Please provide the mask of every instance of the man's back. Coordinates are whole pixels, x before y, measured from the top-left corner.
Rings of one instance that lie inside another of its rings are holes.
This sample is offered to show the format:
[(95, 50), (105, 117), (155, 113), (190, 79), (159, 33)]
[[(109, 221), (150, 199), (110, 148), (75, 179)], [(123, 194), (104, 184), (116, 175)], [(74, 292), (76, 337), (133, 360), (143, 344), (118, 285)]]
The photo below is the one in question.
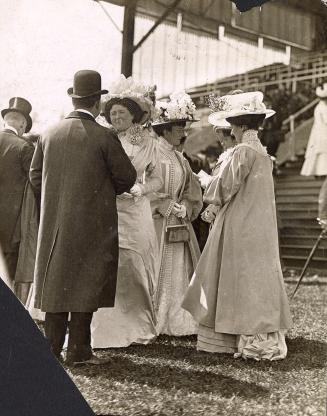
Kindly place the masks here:
[(33, 153), (33, 147), (9, 130), (0, 131), (0, 219), (0, 242), (4, 251), (11, 251), (13, 244), (19, 242), (19, 232), (15, 238), (14, 234), (19, 218), (24, 191), (28, 177), (29, 167)]
[[(36, 303), (39, 308), (42, 296), (42, 305), (47, 311), (66, 308), (71, 311), (85, 307), (96, 307), (95, 299), (92, 295), (92, 275), (97, 276), (98, 282), (116, 274), (118, 250), (116, 195), (128, 191), (135, 182), (136, 172), (116, 136), (109, 130), (99, 125), (86, 114), (73, 112), (70, 116), (53, 127), (40, 139), (33, 158), (30, 175), (32, 185), (41, 191), (41, 210), (37, 257), (35, 273), (37, 289), (36, 294)], [(53, 285), (61, 288), (55, 297)], [(48, 291), (44, 282), (50, 275)], [(108, 295), (105, 306), (109, 306), (112, 301)]]

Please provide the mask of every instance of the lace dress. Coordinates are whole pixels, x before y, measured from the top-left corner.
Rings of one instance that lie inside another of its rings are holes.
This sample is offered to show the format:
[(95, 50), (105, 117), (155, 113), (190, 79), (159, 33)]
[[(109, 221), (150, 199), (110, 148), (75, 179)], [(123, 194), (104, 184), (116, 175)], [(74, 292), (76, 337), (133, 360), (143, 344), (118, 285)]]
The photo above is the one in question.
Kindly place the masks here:
[(243, 136), (242, 143), (234, 148), (230, 157), (205, 190), (204, 201), (218, 206), (218, 212), (205, 247), (183, 302), (183, 307), (192, 313), (193, 317), (199, 322), (198, 349), (210, 352), (233, 353), (246, 358), (275, 360), (285, 358), (287, 351), (285, 340), (285, 332), (290, 327), (292, 322), (280, 264), (277, 233), (276, 210), (274, 199), (274, 192), (271, 161), (259, 140), (256, 131), (248, 129)]
[(138, 173), (138, 181), (143, 191), (143, 196), (134, 198), (127, 194), (117, 197), (119, 244), (119, 259), (115, 307), (113, 308), (99, 309), (94, 315), (91, 326), (92, 348), (125, 347), (133, 343), (147, 343), (157, 336), (156, 325), (156, 319), (153, 300), (158, 270), (158, 248), (148, 194), (159, 189), (162, 185), (160, 165), (158, 161), (158, 143), (149, 133), (146, 129), (136, 125), (118, 136)]

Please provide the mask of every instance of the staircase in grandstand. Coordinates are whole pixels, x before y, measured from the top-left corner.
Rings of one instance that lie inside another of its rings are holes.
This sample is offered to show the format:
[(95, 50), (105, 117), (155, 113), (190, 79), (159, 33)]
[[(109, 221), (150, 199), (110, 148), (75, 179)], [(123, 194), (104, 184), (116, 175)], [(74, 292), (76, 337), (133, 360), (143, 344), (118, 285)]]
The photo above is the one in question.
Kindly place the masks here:
[(187, 91), (198, 106), (205, 105), (205, 97), (212, 92), (222, 95), (233, 89), (243, 89), (244, 91), (259, 90), (264, 91), (275, 86), (286, 86), (291, 88), (294, 93), (300, 83), (311, 84), (313, 88), (327, 78), (327, 50), (319, 52), (313, 52), (303, 55), (296, 55), (291, 58), (289, 65), (279, 63), (273, 64), (246, 72), (215, 81), (216, 82), (189, 89)]
[[(300, 175), (300, 173), (304, 158), (301, 156), (295, 161), (287, 162), (281, 169), (281, 174), (276, 177), (276, 200), (278, 213), (281, 223), (279, 227), (280, 235), (280, 245), (283, 264), (287, 269), (301, 270), (315, 242), (321, 231), (316, 219), (318, 215), (318, 199), (319, 191), (323, 181), (314, 177), (305, 177)], [(323, 239), (310, 264), (309, 272), (323, 275), (327, 275), (327, 239)]]

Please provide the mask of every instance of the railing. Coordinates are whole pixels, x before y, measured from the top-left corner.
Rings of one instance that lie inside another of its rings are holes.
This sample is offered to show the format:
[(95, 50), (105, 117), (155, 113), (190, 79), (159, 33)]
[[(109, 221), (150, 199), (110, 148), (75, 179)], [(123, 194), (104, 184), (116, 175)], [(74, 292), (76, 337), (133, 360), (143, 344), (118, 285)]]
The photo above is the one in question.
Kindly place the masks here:
[(288, 149), (288, 153), (284, 161), (288, 160), (295, 161), (297, 160), (296, 151), (295, 128), (295, 123), (296, 119), (307, 111), (316, 106), (319, 101), (319, 98), (317, 98), (293, 114), (283, 121), (282, 125), (285, 126), (289, 125), (290, 126), (289, 130)]
[[(297, 82), (302, 81), (312, 81), (313, 86), (322, 80), (327, 76), (327, 52), (322, 52), (308, 57), (294, 59), (289, 66), (282, 64), (274, 64), (249, 71), (245, 73), (237, 74), (217, 81), (212, 83), (188, 89), (188, 92), (192, 98), (200, 98), (212, 92), (220, 93), (222, 91), (226, 92), (230, 89), (241, 88), (245, 90), (263, 88), (274, 85), (288, 85), (292, 87), (292, 91), (296, 92), (297, 86)], [(274, 79), (269, 79), (271, 75), (274, 75)]]

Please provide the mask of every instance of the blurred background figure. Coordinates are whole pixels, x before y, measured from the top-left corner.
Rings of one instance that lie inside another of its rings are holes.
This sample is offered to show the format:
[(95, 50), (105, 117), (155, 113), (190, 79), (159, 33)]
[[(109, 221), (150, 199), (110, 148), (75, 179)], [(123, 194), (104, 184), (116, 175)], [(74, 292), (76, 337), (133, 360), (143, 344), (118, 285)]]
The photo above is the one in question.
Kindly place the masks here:
[(314, 121), (309, 140), (305, 156), (305, 160), (301, 171), (301, 175), (308, 176), (314, 175), (317, 176), (323, 176), (327, 175), (327, 83), (324, 83), (322, 87), (317, 87), (316, 94), (320, 100), (314, 111)]

